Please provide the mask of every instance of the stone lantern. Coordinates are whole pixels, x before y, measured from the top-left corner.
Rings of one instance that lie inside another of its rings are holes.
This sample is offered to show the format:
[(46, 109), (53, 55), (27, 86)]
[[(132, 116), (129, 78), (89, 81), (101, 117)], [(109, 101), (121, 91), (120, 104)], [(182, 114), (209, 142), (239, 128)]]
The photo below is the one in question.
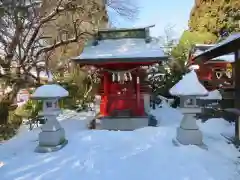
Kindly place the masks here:
[(195, 115), (196, 117), (196, 114), (201, 112), (201, 108), (197, 105), (197, 98), (200, 97), (207, 96), (208, 92), (205, 88), (199, 81), (195, 72), (196, 71), (191, 71), (191, 72), (187, 74), (176, 84), (169, 90), (170, 94), (176, 96), (180, 97), (180, 101), (182, 102), (180, 109), (183, 114), (184, 115), (179, 127), (177, 129), (177, 136), (176, 138), (179, 143), (186, 145), (201, 145), (203, 144), (202, 139), (202, 134), (197, 125)]
[(65, 89), (58, 85), (54, 84), (47, 84), (49, 85), (45, 85), (38, 87), (34, 93), (33, 93), (31, 97), (32, 99), (41, 100), (43, 101), (43, 111), (38, 114), (44, 116), (47, 120), (45, 124), (43, 124), (42, 128), (42, 132), (39, 133), (39, 144), (35, 151), (38, 152), (50, 152), (59, 150), (67, 144), (67, 140), (65, 138), (65, 132), (63, 128), (61, 126), (57, 119), (57, 117), (61, 112), (60, 107), (59, 109), (58, 101), (60, 98), (68, 96), (70, 94)]
[(221, 100), (222, 100), (222, 96), (219, 90), (216, 89), (216, 90), (209, 91), (209, 92), (208, 96), (199, 97), (200, 100), (205, 100), (210, 101), (217, 102)]

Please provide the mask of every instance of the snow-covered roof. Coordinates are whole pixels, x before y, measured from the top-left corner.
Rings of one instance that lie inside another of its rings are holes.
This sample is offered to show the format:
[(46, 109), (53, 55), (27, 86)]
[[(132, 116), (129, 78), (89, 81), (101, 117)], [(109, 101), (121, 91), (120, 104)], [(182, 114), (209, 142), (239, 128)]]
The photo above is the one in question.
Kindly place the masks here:
[(208, 95), (208, 92), (204, 86), (200, 83), (196, 74), (194, 70), (192, 70), (192, 71), (183, 76), (184, 77), (169, 90), (169, 91), (171, 95), (180, 96), (204, 96)]
[(200, 97), (199, 98), (199, 99), (210, 100), (222, 100), (222, 96), (220, 92), (217, 90), (212, 90), (214, 91), (209, 91), (209, 92), (208, 96)]
[(232, 54), (229, 54), (217, 57), (211, 60), (212, 61), (221, 60), (219, 61), (229, 62), (230, 63), (235, 62), (235, 56), (232, 52)]
[(200, 66), (196, 64), (192, 64), (194, 65), (191, 65), (187, 68), (190, 70), (196, 70), (200, 68)]
[(240, 39), (240, 33), (235, 33), (229, 36), (224, 40), (220, 42), (214, 46), (206, 50), (205, 52), (211, 51), (219, 47), (229, 43), (238, 39)]
[(196, 44), (193, 46), (198, 47), (212, 47), (216, 45), (214, 44)]
[(62, 87), (56, 84), (46, 84), (48, 85), (43, 85), (36, 89), (34, 93), (32, 94), (31, 98), (35, 99), (40, 98), (56, 98), (65, 97), (69, 95), (68, 91), (66, 90)]
[(142, 29), (151, 28), (155, 26), (153, 23), (152, 25), (142, 26), (135, 26), (130, 29), (128, 28), (115, 28), (117, 27), (105, 28), (99, 29), (99, 32), (112, 31), (116, 31), (131, 30), (135, 30)]
[[(229, 62), (230, 63), (235, 62), (235, 57), (233, 53), (225, 55), (223, 55), (212, 59), (209, 61), (214, 61), (212, 62), (216, 61), (220, 61)], [(200, 50), (196, 50), (196, 53), (195, 51), (194, 56), (197, 56), (202, 54), (203, 53), (208, 51), (209, 50), (204, 51)]]
[[(138, 38), (126, 38), (122, 39), (111, 39), (103, 40), (99, 41), (99, 44), (95, 46), (86, 46), (80, 56), (73, 58), (73, 60), (90, 59), (99, 59), (97, 60), (106, 59), (114, 59), (118, 58), (118, 59), (139, 58), (159, 58), (159, 60), (167, 59), (167, 57), (157, 43), (152, 41), (152, 42), (147, 43), (146, 44), (145, 39)], [(136, 59), (137, 63), (138, 59)]]

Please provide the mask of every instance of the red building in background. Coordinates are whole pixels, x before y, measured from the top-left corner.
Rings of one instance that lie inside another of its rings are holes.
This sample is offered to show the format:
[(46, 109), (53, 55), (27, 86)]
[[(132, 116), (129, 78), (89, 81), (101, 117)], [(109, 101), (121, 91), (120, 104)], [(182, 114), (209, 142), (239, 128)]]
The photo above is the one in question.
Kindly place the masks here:
[(191, 49), (189, 53), (189, 57), (188, 64), (189, 68), (193, 68), (196, 72), (199, 78), (199, 79), (205, 87), (209, 90), (213, 90), (219, 88), (226, 90), (231, 90), (233, 87), (233, 78), (234, 74), (232, 72), (232, 68), (234, 65), (234, 54), (230, 54), (222, 56), (206, 61), (199, 61), (197, 62), (193, 60), (196, 56), (202, 53), (208, 49), (214, 46), (214, 44), (206, 45), (208, 44), (195, 44)]

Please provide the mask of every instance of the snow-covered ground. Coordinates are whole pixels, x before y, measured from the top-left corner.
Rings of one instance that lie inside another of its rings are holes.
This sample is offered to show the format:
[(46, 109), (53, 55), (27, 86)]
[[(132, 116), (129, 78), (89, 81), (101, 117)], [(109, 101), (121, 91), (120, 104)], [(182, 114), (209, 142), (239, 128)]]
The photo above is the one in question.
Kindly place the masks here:
[(165, 103), (162, 108), (152, 111), (157, 117), (160, 122), (159, 127), (148, 127), (134, 131), (123, 132), (117, 131), (91, 130), (86, 130), (86, 123), (94, 115), (89, 112), (76, 113), (70, 111), (58, 119), (66, 131), (66, 135), (69, 142), (67, 146), (58, 152), (43, 154), (34, 153), (34, 149), (37, 145), (37, 137), (39, 129), (28, 132), (23, 128), (15, 138), (0, 145), (0, 159), (4, 164), (0, 169), (0, 180), (79, 180), (164, 180), (240, 180), (240, 165), (238, 156), (240, 155), (233, 145), (227, 143), (221, 133), (229, 134), (234, 132), (234, 126), (221, 119), (212, 119), (203, 124), (199, 121), (199, 125), (204, 135), (204, 142), (207, 146), (208, 150), (193, 146), (176, 146), (172, 143), (172, 139), (175, 138), (176, 128), (179, 124), (182, 115), (178, 110), (169, 108)]

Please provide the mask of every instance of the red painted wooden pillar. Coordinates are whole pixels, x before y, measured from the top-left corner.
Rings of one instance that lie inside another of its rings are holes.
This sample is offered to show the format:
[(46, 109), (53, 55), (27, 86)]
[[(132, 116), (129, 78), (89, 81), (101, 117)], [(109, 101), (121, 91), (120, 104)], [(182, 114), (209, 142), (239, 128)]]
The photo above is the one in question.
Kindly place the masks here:
[(139, 114), (140, 110), (140, 80), (138, 72), (139, 73), (138, 69), (136, 72), (136, 77), (135, 75), (136, 79), (136, 97), (137, 103), (136, 101), (137, 105), (137, 111)]
[(109, 83), (108, 76), (108, 72), (104, 72), (104, 113), (103, 111), (105, 117), (106, 116), (108, 115), (107, 108), (108, 110), (108, 93), (109, 95), (108, 90)]

